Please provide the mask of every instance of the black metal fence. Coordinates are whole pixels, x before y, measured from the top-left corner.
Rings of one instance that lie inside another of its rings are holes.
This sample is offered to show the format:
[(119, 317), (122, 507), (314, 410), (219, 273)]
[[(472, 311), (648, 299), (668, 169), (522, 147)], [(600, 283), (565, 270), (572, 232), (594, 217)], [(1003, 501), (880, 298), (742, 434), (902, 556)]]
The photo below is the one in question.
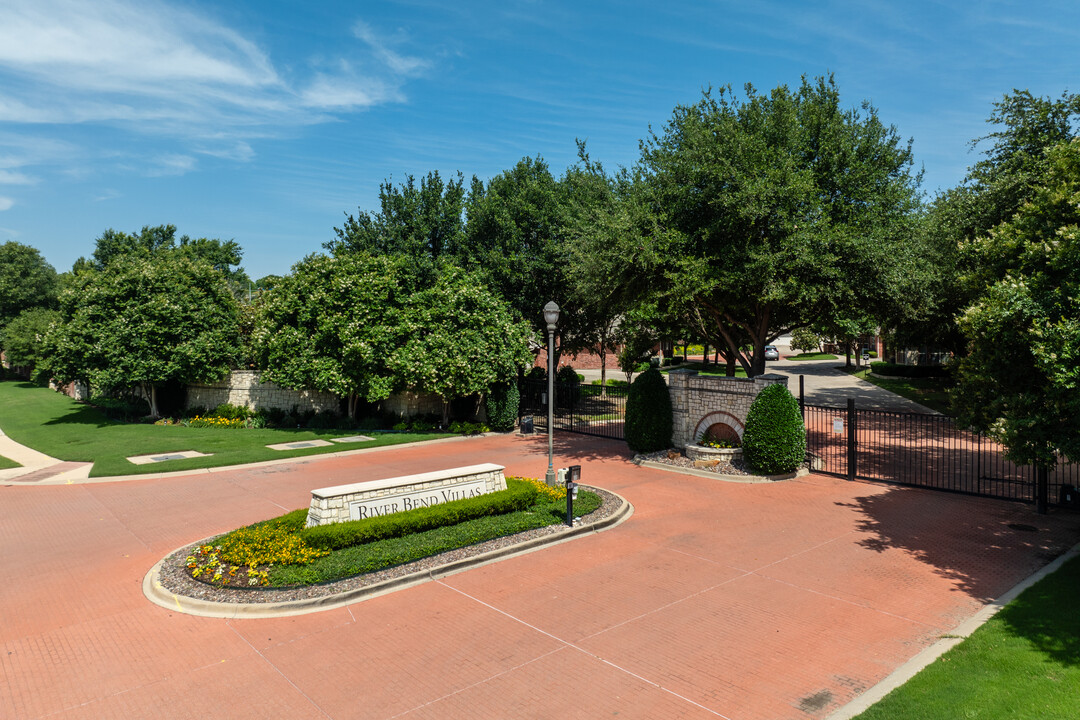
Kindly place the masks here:
[[(602, 387), (598, 385), (555, 383), (554, 429), (616, 439), (624, 439), (623, 431), (628, 387), (624, 385)], [(548, 389), (546, 381), (524, 381), (520, 387), (519, 417), (531, 416), (535, 430), (547, 432), (547, 395)]]
[(818, 471), (843, 477), (883, 481), (990, 497), (1036, 503), (1041, 509), (1059, 502), (1063, 487), (1080, 485), (1080, 465), (1061, 463), (1052, 471), (1041, 474), (1036, 467), (1018, 465), (1008, 460), (1000, 444), (980, 434), (961, 429), (947, 416), (854, 408), (854, 402), (845, 408), (803, 405), (808, 451), (816, 458)]

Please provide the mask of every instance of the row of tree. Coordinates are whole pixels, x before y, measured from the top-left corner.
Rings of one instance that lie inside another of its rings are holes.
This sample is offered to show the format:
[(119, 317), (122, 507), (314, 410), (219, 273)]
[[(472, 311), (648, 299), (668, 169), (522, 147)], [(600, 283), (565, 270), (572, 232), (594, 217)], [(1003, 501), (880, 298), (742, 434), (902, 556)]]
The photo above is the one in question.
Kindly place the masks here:
[[(708, 90), (696, 104), (677, 107), (668, 123), (644, 139), (636, 165), (610, 173), (579, 144), (579, 161), (556, 178), (541, 158), (527, 158), (487, 182), (430, 174), (380, 186), (378, 211), (349, 214), (322, 255), (306, 258), (285, 278), (267, 278), (251, 307), (229, 306), (206, 324), (251, 341), (232, 351), (285, 385), (335, 391), (355, 404), (404, 387), (432, 390), (447, 399), (509, 378), (529, 359), (523, 347), (545, 335), (540, 309), (550, 299), (562, 306), (557, 354), (623, 349), (619, 360), (629, 365), (654, 341), (679, 338), (707, 343), (752, 375), (765, 371), (764, 348), (781, 334), (805, 327), (839, 339), (886, 327), (896, 343), (935, 344), (959, 357), (958, 410), (976, 428), (998, 430), (1020, 459), (1051, 463), (1060, 451), (1076, 456), (1077, 370), (1076, 124), (1080, 103), (1073, 94), (1051, 101), (1016, 90), (994, 106), (989, 148), (961, 185), (923, 203), (910, 145), (867, 104), (845, 109), (831, 76), (761, 93), (752, 88)], [(52, 333), (50, 371), (70, 378), (90, 367), (124, 367), (113, 349), (142, 350), (119, 310), (127, 303), (172, 328), (200, 302), (228, 304), (227, 292), (211, 289), (207, 266), (238, 293), (240, 252), (233, 242), (176, 239), (167, 225), (133, 234), (105, 232), (90, 260), (78, 262), (59, 305), (60, 325), (114, 323), (110, 334)], [(94, 308), (98, 290), (118, 284), (114, 269), (150, 277), (169, 260), (171, 277), (190, 277), (193, 300), (161, 299), (160, 307), (130, 300), (118, 286)], [(221, 370), (229, 360), (194, 349), (174, 365)], [(114, 375), (98, 370), (98, 383), (136, 377), (130, 367)], [(27, 302), (0, 299), (0, 314)], [(183, 346), (179, 336), (161, 336), (162, 343)], [(167, 362), (150, 362), (160, 376)]]

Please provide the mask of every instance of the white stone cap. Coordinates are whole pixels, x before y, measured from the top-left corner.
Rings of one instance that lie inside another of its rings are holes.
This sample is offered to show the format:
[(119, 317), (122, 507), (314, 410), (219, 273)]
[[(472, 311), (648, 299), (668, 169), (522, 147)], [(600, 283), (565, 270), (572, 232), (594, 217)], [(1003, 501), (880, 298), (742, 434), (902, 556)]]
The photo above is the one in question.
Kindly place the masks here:
[(489, 463), (480, 464), (430, 472), (323, 488), (312, 490), (312, 496), (321, 498), (334, 497), (347, 494), (381, 490), (401, 486), (417, 485), (462, 476), (504, 471), (505, 466)]

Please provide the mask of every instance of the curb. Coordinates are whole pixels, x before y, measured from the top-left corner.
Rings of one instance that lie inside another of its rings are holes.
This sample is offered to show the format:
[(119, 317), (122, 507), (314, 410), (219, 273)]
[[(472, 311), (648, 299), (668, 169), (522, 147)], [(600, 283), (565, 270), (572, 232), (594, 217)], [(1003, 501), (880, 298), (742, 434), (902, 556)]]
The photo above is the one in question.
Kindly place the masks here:
[(332, 452), (322, 452), (250, 463), (226, 465), (155, 473), (92, 477), (77, 479), (52, 477), (33, 484), (36, 486), (64, 484), (90, 484), (184, 477), (289, 464), (293, 464), (326, 458), (336, 458), (393, 449), (401, 449), (424, 445), (466, 441), (476, 438), (506, 435), (510, 433), (489, 432), (472, 435), (434, 439)]
[(776, 475), (728, 475), (700, 469), (676, 466), (649, 460), (633, 460), (636, 465), (643, 467), (687, 475), (735, 483), (748, 484), (759, 484), (790, 480), (805, 476), (811, 473), (808, 468), (801, 468), (791, 473)]
[(1080, 554), (1079, 543), (1016, 585), (1001, 596), (986, 605), (968, 619), (924, 649), (865, 692), (827, 716), (826, 720), (850, 720), (882, 699), (891, 692), (904, 684), (946, 652), (962, 642), (999, 612), (1002, 608), (1040, 580), (1057, 571), (1066, 562)]
[[(558, 533), (536, 538), (427, 570), (420, 571), (372, 585), (333, 595), (276, 603), (234, 603), (209, 601), (178, 595), (164, 588), (160, 581), (160, 570), (165, 558), (158, 561), (144, 577), (142, 584), (143, 593), (151, 602), (164, 608), (195, 616), (232, 619), (281, 617), (305, 614), (344, 606), (452, 575), (466, 570), (535, 551), (543, 547), (569, 541), (590, 533), (602, 531), (617, 526), (633, 515), (634, 508), (625, 498), (615, 493), (610, 493), (622, 501), (620, 506), (611, 516), (592, 523), (584, 523)], [(167, 557), (182, 548), (168, 552)]]

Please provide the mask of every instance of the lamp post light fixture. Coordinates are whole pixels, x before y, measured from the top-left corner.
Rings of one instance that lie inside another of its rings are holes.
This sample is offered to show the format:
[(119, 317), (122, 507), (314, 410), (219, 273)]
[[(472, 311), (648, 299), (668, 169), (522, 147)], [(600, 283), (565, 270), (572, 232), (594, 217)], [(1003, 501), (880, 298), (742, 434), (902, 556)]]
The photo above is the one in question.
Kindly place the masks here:
[(545, 478), (547, 485), (556, 486), (556, 475), (553, 468), (553, 433), (554, 411), (554, 378), (555, 374), (554, 361), (554, 334), (560, 313), (560, 307), (553, 301), (549, 301), (543, 308), (544, 318), (547, 325), (548, 337), (548, 390), (547, 395), (548, 415), (547, 419), (548, 439), (548, 466)]

